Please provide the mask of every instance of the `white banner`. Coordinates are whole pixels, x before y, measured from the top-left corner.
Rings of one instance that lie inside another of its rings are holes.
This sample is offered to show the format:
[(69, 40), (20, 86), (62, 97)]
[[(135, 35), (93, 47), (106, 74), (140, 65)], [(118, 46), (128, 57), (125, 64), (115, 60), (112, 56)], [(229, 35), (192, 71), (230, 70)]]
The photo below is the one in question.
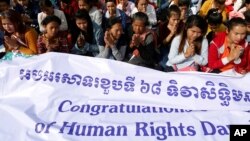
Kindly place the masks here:
[(9, 61), (2, 61), (0, 64), (0, 141), (11, 141), (15, 140), (22, 141), (50, 141), (87, 140), (85, 141), (128, 140), (165, 140), (174, 141), (178, 140), (207, 141), (217, 140), (220, 141), (225, 141), (229, 140), (229, 125), (234, 124), (250, 124), (250, 113), (245, 111), (250, 110), (250, 76), (249, 74), (241, 78), (208, 74), (196, 73), (166, 73), (111, 60), (85, 57), (66, 54), (48, 53), (43, 55), (27, 58), (19, 57)]

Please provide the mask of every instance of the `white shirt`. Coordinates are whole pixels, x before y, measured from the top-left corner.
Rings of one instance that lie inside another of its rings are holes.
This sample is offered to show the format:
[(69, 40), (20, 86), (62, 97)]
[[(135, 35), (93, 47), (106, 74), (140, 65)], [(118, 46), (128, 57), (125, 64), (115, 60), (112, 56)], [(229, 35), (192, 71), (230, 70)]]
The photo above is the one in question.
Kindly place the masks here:
[(98, 8), (94, 6), (90, 9), (89, 14), (91, 18), (92, 22), (94, 22), (98, 25), (101, 26), (102, 22), (102, 13), (97, 9)]
[(173, 39), (168, 57), (169, 59), (166, 65), (169, 66), (177, 65), (175, 66), (179, 69), (184, 68), (191, 65), (191, 64), (195, 63), (203, 66), (207, 64), (208, 62), (208, 42), (206, 38), (203, 38), (202, 44), (201, 51), (200, 55), (196, 54), (194, 56), (187, 58), (185, 58), (184, 54), (189, 46), (187, 40), (184, 46), (184, 48), (183, 52), (179, 54), (178, 51), (181, 39), (181, 35), (178, 35)]
[[(135, 4), (132, 2), (128, 1), (128, 3), (126, 7), (126, 11), (124, 11), (130, 18), (132, 11), (135, 7)], [(119, 3), (117, 6), (117, 8), (123, 11), (122, 6), (123, 5)]]
[[(59, 28), (60, 31), (64, 31), (68, 30), (68, 26), (66, 18), (64, 12), (60, 10), (54, 9), (54, 15), (58, 17), (60, 20), (61, 18), (61, 24)], [(41, 13), (38, 13), (38, 20), (39, 28), (40, 32), (44, 32), (45, 30), (41, 23), (42, 23), (42, 22), (47, 16), (48, 15), (43, 12), (39, 12)]]
[[(146, 13), (148, 17), (150, 25), (156, 25), (157, 23), (156, 13), (154, 7), (152, 5), (148, 4), (147, 6)], [(138, 10), (136, 6), (132, 11), (131, 15), (132, 13), (132, 15), (138, 12)]]

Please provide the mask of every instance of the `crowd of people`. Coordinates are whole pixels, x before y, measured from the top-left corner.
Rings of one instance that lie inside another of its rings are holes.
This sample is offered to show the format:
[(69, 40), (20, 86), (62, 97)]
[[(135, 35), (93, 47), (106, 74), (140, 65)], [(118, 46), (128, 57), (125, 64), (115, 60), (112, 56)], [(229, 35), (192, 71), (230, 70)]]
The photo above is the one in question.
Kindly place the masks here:
[(49, 52), (58, 52), (110, 59), (126, 62), (132, 64), (168, 72), (179, 71), (200, 71), (214, 73), (224, 73), (244, 75), (250, 71), (250, 0), (129, 0), (32, 0), (0, 0), (1, 25), (0, 28), (0, 51), (3, 54), (7, 52), (14, 52), (31, 55), (41, 54)]

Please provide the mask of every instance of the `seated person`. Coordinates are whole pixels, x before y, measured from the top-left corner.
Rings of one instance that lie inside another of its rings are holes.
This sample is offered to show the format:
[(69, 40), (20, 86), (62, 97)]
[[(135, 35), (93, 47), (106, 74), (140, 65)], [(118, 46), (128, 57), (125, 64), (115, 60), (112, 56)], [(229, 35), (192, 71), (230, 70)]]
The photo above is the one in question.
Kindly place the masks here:
[(110, 59), (118, 60), (119, 61), (123, 61), (124, 59), (127, 47), (125, 35), (124, 35), (122, 27), (122, 23), (120, 19), (115, 17), (110, 19), (107, 26), (107, 31), (106, 29), (104, 39), (105, 43), (105, 47), (103, 48), (101, 48), (100, 53), (97, 57), (105, 58)]
[(206, 38), (204, 37), (206, 33), (207, 29), (207, 24), (206, 22), (201, 16), (197, 15), (191, 15), (193, 16), (189, 16), (184, 26), (184, 30), (181, 35), (176, 36), (172, 41), (170, 51), (168, 57), (168, 62), (166, 63), (167, 67), (166, 66), (166, 71), (198, 71), (201, 66), (205, 66), (207, 64), (208, 50), (208, 43)]
[(132, 32), (133, 33), (129, 34), (130, 42), (130, 47), (128, 53), (131, 53), (131, 56), (128, 62), (132, 64), (151, 68), (155, 67), (156, 61), (157, 63), (155, 47), (156, 47), (157, 40), (153, 33), (150, 29), (147, 29), (147, 25), (149, 24), (148, 17), (145, 13), (142, 12), (138, 12), (133, 15), (132, 24)]
[(54, 9), (52, 4), (50, 0), (43, 0), (39, 1), (39, 6), (42, 12), (38, 13), (38, 17), (37, 15), (39, 27), (40, 32), (44, 32), (45, 29), (44, 28), (41, 23), (46, 16), (50, 15), (54, 15), (58, 17), (61, 21), (61, 24), (59, 30), (62, 31), (66, 31), (68, 30), (68, 26), (66, 18), (64, 13), (63, 12), (63, 11), (56, 9)]
[(40, 54), (48, 52), (61, 52), (68, 53), (69, 51), (68, 47), (67, 38), (61, 35), (59, 31), (59, 27), (61, 23), (61, 21), (57, 16), (53, 15), (49, 16), (47, 16), (42, 22), (41, 24), (44, 26), (45, 32), (40, 35), (39, 35), (37, 44), (38, 50), (38, 54)]
[(36, 54), (37, 54), (37, 48), (36, 44), (38, 36), (37, 32), (32, 28), (30, 27), (25, 26), (25, 25), (22, 20), (21, 15), (15, 11), (10, 9), (11, 10), (4, 11), (2, 14), (1, 18), (2, 28), (4, 31), (4, 41), (5, 51), (8, 52), (12, 51), (21, 53), (29, 55)]
[[(245, 21), (241, 18), (232, 18), (228, 23), (227, 28), (227, 32), (221, 32), (215, 35), (215, 37), (210, 44), (209, 48), (208, 59), (208, 67), (215, 73), (219, 73), (228, 71), (229, 72), (233, 72), (237, 67), (241, 67), (246, 65), (247, 58), (248, 52), (246, 51), (249, 47), (247, 40), (246, 42), (247, 25)], [(237, 72), (240, 73), (242, 72)]]
[(222, 18), (223, 18), (221, 13), (218, 10), (218, 9), (213, 8), (209, 10), (207, 15), (206, 18), (208, 24), (208, 28), (206, 36), (208, 40), (209, 44), (210, 42), (214, 37), (214, 36), (217, 32), (221, 32), (226, 31), (226, 27), (222, 22)]
[(71, 53), (79, 55), (90, 56), (94, 57), (98, 55), (99, 54), (101, 49), (104, 48), (104, 44), (103, 37), (104, 37), (102, 28), (97, 24), (96, 23), (91, 21), (91, 17), (89, 15), (88, 11), (84, 9), (80, 10), (79, 9), (75, 15), (75, 20), (76, 28), (77, 29), (73, 30), (72, 37), (72, 41), (74, 45), (75, 46), (71, 49)]

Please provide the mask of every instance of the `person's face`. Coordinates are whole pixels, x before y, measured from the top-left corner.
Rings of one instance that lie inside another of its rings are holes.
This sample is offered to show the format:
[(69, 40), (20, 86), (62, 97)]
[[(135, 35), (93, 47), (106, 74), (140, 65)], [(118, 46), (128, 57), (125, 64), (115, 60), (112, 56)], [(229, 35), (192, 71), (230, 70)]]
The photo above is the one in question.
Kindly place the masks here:
[(83, 31), (87, 31), (88, 25), (88, 24), (87, 20), (81, 19), (76, 19), (76, 23), (77, 27)]
[(169, 23), (168, 24), (172, 26), (177, 26), (179, 24), (180, 20), (180, 15), (178, 15), (178, 14), (173, 12), (172, 14), (171, 12), (171, 15), (169, 19)]
[(208, 24), (208, 25), (212, 32), (213, 31), (214, 31), (214, 33), (219, 26), (219, 24)]
[(238, 25), (234, 26), (231, 30), (227, 31), (228, 33), (228, 35), (227, 36), (231, 43), (238, 44), (243, 40), (245, 39), (247, 30), (247, 27), (242, 25)]
[(47, 15), (53, 15), (53, 8), (51, 7), (43, 7), (42, 10), (42, 12), (46, 14)]
[(7, 32), (11, 34), (15, 32), (15, 27), (13, 23), (8, 19), (3, 19), (1, 20), (3, 28), (6, 32)]
[(195, 26), (192, 27), (187, 29), (187, 38), (190, 43), (194, 43), (192, 42), (194, 41), (202, 35), (202, 33), (201, 29)]
[(88, 11), (89, 11), (90, 7), (90, 5), (89, 5), (84, 1), (86, 0), (80, 0), (79, 2), (78, 0), (78, 5), (79, 9), (84, 9)]
[(144, 21), (140, 20), (134, 20), (133, 24), (132, 22), (132, 27), (135, 34), (142, 34), (145, 30), (146, 27)]
[(125, 5), (127, 5), (128, 1), (129, 0), (119, 0), (120, 4)]
[(4, 2), (0, 2), (0, 12), (2, 12), (9, 9), (9, 5), (8, 4)]
[(22, 6), (27, 6), (28, 4), (28, 0), (17, 0), (18, 4), (20, 4)]
[(244, 4), (246, 5), (246, 9), (249, 10), (250, 10), (250, 4)]
[(122, 24), (121, 23), (117, 23), (113, 25), (110, 30), (112, 36), (117, 40), (120, 38), (123, 32)]
[(248, 24), (247, 25), (247, 34), (250, 35), (250, 23)]
[(116, 9), (116, 6), (114, 2), (107, 2), (106, 5), (106, 7), (109, 13), (115, 13)]
[(148, 4), (147, 0), (139, 0), (138, 5), (137, 7), (139, 12), (146, 12), (146, 9)]
[(225, 4), (223, 3), (219, 3), (221, 2), (214, 1), (214, 8), (218, 8), (220, 11), (224, 11), (223, 10), (225, 6)]
[(48, 23), (45, 27), (46, 33), (48, 37), (54, 37), (58, 34), (59, 28), (59, 24), (58, 23), (53, 21), (53, 22)]
[(188, 10), (188, 7), (184, 5), (185, 6), (179, 6), (180, 10), (181, 10), (181, 14), (180, 19), (185, 21), (186, 17), (186, 14)]

